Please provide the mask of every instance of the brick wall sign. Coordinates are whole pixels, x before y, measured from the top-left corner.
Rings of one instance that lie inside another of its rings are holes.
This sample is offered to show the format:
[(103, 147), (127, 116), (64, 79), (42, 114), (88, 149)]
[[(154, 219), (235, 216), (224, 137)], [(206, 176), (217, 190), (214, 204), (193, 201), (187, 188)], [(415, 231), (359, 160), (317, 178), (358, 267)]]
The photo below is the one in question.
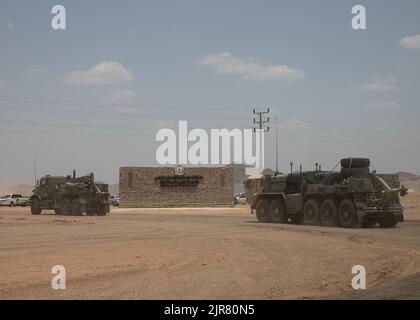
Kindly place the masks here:
[(233, 206), (234, 180), (232, 166), (186, 167), (177, 166), (175, 167), (121, 167), (119, 180), (120, 197), (121, 207), (226, 207)]

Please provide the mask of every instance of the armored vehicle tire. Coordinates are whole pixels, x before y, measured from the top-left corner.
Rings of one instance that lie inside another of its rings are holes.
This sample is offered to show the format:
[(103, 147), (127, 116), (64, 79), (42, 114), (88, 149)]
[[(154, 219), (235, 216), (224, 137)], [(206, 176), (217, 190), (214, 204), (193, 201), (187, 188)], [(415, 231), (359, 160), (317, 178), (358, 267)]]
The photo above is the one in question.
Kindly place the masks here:
[(351, 199), (345, 199), (341, 201), (341, 202), (338, 209), (338, 223), (340, 227), (349, 228), (353, 228), (357, 226), (357, 216), (356, 209)]
[(105, 216), (107, 214), (107, 210), (105, 209), (107, 209), (105, 205), (99, 205), (98, 208), (98, 215), (101, 216)]
[(313, 199), (309, 199), (304, 203), (303, 210), (303, 220), (304, 224), (309, 225), (319, 225), (320, 221), (319, 216), (319, 206), (317, 201)]
[(320, 207), (320, 219), (321, 225), (326, 226), (336, 226), (337, 224), (337, 206), (335, 201), (331, 199), (325, 199), (322, 203)]
[(277, 223), (286, 223), (288, 219), (286, 209), (284, 203), (284, 201), (280, 199), (275, 199), (271, 201), (270, 206), (270, 213), (271, 221)]
[(388, 215), (379, 220), (379, 225), (383, 228), (391, 228), (395, 227), (398, 222), (394, 215), (395, 214), (390, 214), (392, 215)]
[(14, 202), (10, 202), (9, 206), (12, 207), (14, 207)]
[(37, 199), (35, 199), (31, 201), (31, 214), (36, 215), (37, 215), (41, 213), (41, 209), (39, 200)]
[(360, 225), (364, 228), (371, 228), (375, 226), (377, 222), (374, 220), (369, 220), (365, 223), (363, 223)]
[(82, 215), (83, 213), (80, 201), (79, 199), (73, 199), (71, 203), (71, 211), (73, 215)]
[(61, 203), (61, 208), (60, 210), (61, 214), (66, 215), (72, 214), (71, 213), (71, 205), (69, 200), (68, 199), (64, 199)]
[(270, 211), (268, 200), (266, 199), (259, 199), (256, 205), (256, 216), (259, 222), (269, 222), (269, 209)]
[(341, 159), (341, 167), (344, 168), (349, 168), (351, 163), (351, 167), (354, 168), (366, 168), (370, 167), (370, 159), (366, 158), (343, 158), (345, 159)]
[(303, 220), (302, 215), (301, 213), (297, 213), (290, 216), (290, 218), (292, 223), (295, 224), (301, 224)]

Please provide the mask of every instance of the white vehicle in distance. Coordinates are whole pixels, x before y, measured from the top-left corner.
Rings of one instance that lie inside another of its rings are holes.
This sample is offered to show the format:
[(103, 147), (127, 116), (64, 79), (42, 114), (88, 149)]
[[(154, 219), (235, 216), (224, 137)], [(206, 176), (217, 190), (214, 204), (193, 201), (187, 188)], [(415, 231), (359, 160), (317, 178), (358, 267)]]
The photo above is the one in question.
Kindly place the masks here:
[(14, 193), (13, 194), (9, 194), (4, 196), (0, 198), (0, 206), (8, 206), (12, 207), (16, 205), (19, 206), (25, 207), (28, 203), (30, 198), (24, 197), (20, 194)]
[(234, 200), (233, 198), (234, 205), (239, 204), (246, 204), (246, 197), (244, 193), (242, 193), (234, 195)]
[(119, 206), (120, 204), (120, 202), (119, 195), (111, 195), (108, 199), (108, 203), (111, 205), (115, 206)]

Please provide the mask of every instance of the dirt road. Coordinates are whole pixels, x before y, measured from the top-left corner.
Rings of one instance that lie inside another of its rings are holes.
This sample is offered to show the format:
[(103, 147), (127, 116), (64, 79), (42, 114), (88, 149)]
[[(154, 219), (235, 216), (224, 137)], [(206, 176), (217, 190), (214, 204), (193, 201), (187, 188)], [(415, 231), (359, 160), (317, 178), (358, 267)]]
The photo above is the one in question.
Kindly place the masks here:
[[(57, 216), (50, 212), (46, 212), (39, 216), (31, 216), (28, 208), (12, 208), (0, 207), (0, 299), (105, 299), (267, 299), (355, 297), (351, 287), (352, 265), (360, 264), (367, 268), (367, 286), (375, 290), (384, 286), (388, 295), (392, 289), (386, 289), (386, 285), (408, 279), (420, 271), (420, 222), (407, 222), (394, 229), (346, 229), (257, 223), (254, 216), (250, 215), (248, 209), (115, 209), (106, 217), (86, 217)], [(52, 290), (51, 285), (51, 268), (55, 265), (63, 265), (66, 269), (66, 290)], [(414, 297), (418, 294), (414, 288), (405, 293)]]

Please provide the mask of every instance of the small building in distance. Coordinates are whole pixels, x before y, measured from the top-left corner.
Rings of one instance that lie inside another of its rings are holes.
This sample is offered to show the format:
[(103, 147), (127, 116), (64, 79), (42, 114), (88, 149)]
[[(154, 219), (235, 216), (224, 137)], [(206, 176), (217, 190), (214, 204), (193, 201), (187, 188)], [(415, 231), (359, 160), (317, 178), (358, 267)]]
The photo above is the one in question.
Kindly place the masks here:
[(233, 206), (234, 182), (234, 174), (232, 166), (189, 166), (163, 167), (159, 166), (153, 167), (133, 167), (120, 167), (119, 180), (120, 206), (126, 208), (181, 207), (226, 207)]

